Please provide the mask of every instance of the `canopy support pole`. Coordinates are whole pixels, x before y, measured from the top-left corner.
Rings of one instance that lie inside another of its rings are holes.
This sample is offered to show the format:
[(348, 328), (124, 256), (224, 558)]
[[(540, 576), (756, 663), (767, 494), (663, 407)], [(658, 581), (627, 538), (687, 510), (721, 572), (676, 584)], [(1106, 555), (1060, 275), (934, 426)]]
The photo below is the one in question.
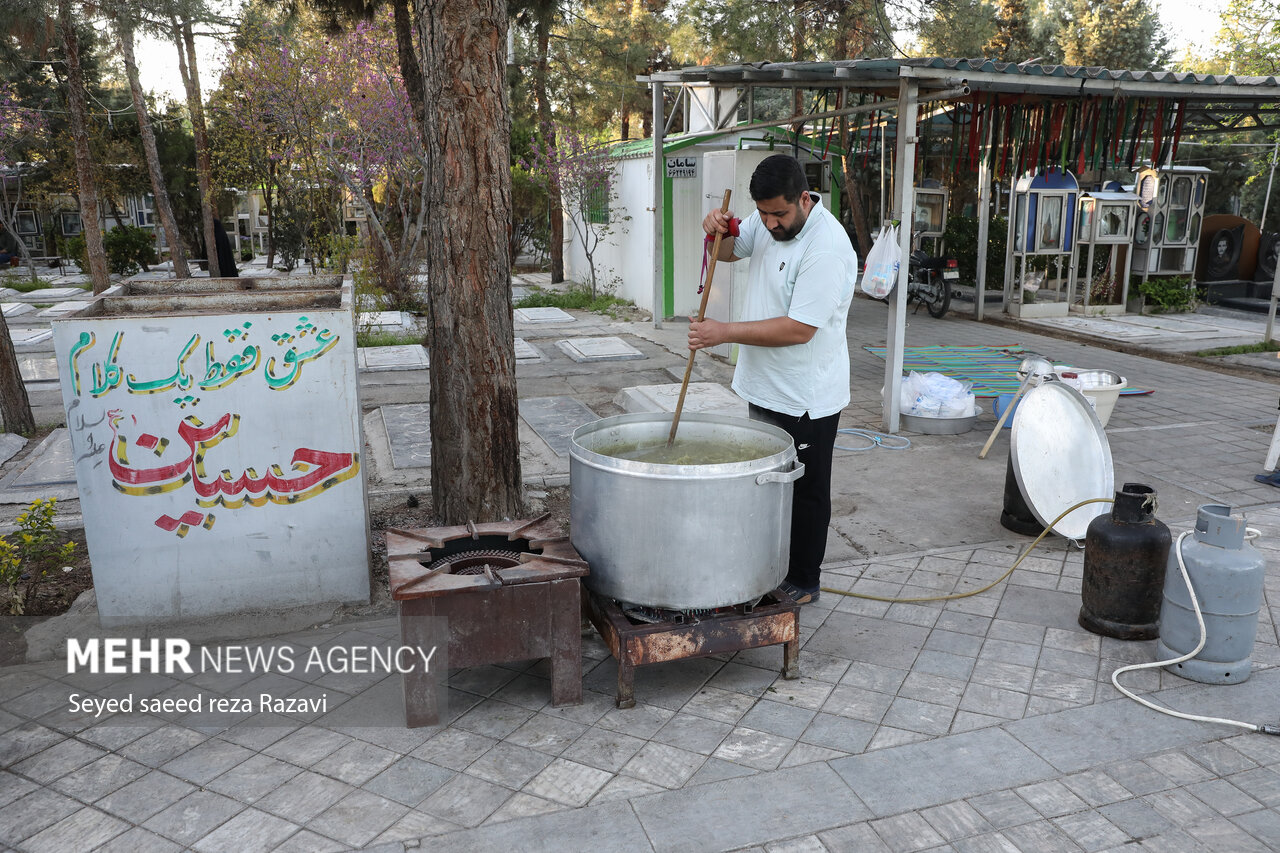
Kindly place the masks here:
[(906, 75), (906, 67), (900, 79), (897, 118), (895, 176), (893, 188), (893, 212), (890, 218), (899, 220), (899, 243), (901, 258), (897, 284), (889, 302), (883, 408), (883, 431), (894, 435), (899, 431), (900, 409), (900, 394), (905, 343), (905, 324), (911, 240), (914, 170), (916, 147), (918, 92), (919, 84), (914, 78)]
[(651, 85), (653, 117), (653, 240), (653, 320), (655, 329), (663, 329), (664, 297), (664, 239), (663, 228), (665, 159), (664, 154), (664, 84), (654, 80)]

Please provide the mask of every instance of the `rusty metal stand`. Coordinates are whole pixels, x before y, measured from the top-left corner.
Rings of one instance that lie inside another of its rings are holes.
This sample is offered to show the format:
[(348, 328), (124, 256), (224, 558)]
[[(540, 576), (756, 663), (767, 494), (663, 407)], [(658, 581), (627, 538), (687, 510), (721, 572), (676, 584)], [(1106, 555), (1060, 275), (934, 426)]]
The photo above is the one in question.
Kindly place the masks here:
[(615, 703), (620, 710), (635, 707), (634, 672), (638, 666), (781, 644), (783, 648), (782, 676), (789, 680), (799, 678), (799, 606), (781, 591), (775, 589), (753, 608), (737, 607), (725, 613), (695, 618), (684, 622), (638, 623), (628, 618), (615, 601), (587, 592), (583, 599), (583, 611), (604, 640), (618, 664), (618, 685)]

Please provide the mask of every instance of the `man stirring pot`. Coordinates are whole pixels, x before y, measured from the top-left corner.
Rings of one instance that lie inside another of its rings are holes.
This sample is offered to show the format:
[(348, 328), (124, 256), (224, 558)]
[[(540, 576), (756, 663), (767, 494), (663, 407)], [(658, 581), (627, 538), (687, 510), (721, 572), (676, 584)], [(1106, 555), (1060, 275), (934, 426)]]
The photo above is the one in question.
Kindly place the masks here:
[(857, 256), (841, 223), (820, 205), (821, 197), (808, 191), (808, 181), (798, 160), (779, 153), (760, 162), (748, 186), (757, 210), (742, 222), (715, 208), (703, 220), (703, 229), (710, 236), (723, 233), (718, 260), (727, 263), (749, 258), (747, 289), (740, 322), (690, 321), (688, 348), (695, 350), (732, 342), (741, 345), (731, 388), (749, 403), (750, 417), (782, 428), (792, 437), (805, 472), (794, 487), (789, 570), (781, 588), (802, 605), (819, 599), (821, 570), (831, 512), (830, 490), (832, 457), (840, 413), (850, 400), (846, 323), (858, 272)]

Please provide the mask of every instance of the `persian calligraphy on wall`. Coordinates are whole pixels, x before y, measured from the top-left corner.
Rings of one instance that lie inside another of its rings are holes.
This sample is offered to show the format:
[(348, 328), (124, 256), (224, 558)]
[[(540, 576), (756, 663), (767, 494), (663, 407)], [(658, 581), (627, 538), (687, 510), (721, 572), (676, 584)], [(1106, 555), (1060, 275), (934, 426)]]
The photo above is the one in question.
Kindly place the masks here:
[[(226, 612), (246, 606), (299, 603), (279, 585), (302, 585), (302, 596), (320, 600), (355, 600), (368, 595), (367, 534), (353, 316), (350, 310), (319, 309), (274, 312), (194, 313), (147, 317), (128, 314), (73, 317), (54, 323), (55, 346), (90, 554), (103, 609), (103, 574), (127, 581), (129, 589), (107, 597), (107, 608), (117, 605), (125, 625), (146, 606), (176, 614)], [(150, 606), (127, 599), (151, 597)]]

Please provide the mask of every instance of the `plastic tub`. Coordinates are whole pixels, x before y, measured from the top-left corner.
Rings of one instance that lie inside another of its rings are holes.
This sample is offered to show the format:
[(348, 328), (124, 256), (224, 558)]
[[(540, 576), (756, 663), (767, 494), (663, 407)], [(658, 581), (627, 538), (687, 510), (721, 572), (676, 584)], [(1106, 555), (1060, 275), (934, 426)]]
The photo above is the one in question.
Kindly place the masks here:
[(952, 418), (945, 418), (900, 414), (900, 424), (903, 429), (922, 434), (935, 435), (951, 435), (962, 434), (969, 431), (982, 411), (982, 407), (975, 407), (974, 415)]
[(1116, 373), (1108, 370), (1059, 367), (1054, 370), (1062, 381), (1078, 389), (1089, 401), (1103, 428), (1107, 425), (1121, 390), (1126, 386), (1126, 378)]
[[(996, 397), (993, 402), (993, 415), (998, 421), (1013, 401), (1015, 394), (1003, 394)], [(1008, 429), (1012, 427), (1013, 422), (1017, 409), (1017, 404), (1014, 404), (1013, 409), (1004, 421), (1003, 428)]]

